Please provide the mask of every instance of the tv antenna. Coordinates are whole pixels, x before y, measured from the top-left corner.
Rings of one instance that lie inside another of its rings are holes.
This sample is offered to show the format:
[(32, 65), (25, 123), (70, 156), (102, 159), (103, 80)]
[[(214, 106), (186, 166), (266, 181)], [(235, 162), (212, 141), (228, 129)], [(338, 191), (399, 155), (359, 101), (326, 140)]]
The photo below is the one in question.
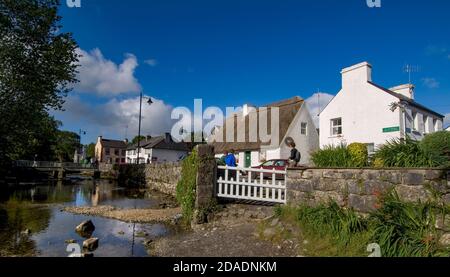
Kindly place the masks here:
[(420, 71), (420, 67), (416, 65), (414, 65), (406, 64), (403, 69), (404, 72), (408, 73), (408, 84), (412, 85), (412, 73), (416, 73)]

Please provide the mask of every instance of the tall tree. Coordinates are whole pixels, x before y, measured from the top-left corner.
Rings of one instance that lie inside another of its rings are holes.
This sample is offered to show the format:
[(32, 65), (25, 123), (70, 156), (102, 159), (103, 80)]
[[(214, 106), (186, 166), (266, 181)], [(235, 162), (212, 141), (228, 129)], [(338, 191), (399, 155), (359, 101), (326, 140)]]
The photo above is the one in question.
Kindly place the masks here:
[(90, 144), (86, 146), (86, 153), (87, 157), (91, 158), (95, 158), (95, 148), (96, 144), (94, 143), (90, 143)]
[(70, 33), (61, 32), (60, 17), (58, 13), (59, 0), (0, 0), (0, 163), (6, 163), (11, 160), (32, 158), (36, 154), (44, 156), (51, 156), (50, 147), (57, 139), (57, 129), (60, 125), (53, 117), (49, 116), (49, 110), (61, 110), (64, 100), (76, 80), (78, 57), (76, 53), (77, 45)]
[(67, 162), (72, 161), (76, 150), (80, 149), (80, 136), (74, 132), (64, 131), (57, 131), (57, 140), (53, 151), (59, 161), (63, 162)]
[(138, 140), (141, 141), (141, 142), (146, 140), (146, 137), (144, 136), (136, 136), (131, 142), (132, 146), (133, 145), (138, 143)]

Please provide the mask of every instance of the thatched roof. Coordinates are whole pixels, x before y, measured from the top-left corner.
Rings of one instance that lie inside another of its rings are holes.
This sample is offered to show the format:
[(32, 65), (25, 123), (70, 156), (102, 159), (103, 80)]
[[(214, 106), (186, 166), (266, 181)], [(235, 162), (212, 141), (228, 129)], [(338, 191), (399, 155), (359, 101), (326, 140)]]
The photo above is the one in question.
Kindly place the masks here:
[[(262, 124), (267, 124), (267, 132), (270, 136), (272, 134), (271, 125), (271, 108), (275, 107), (279, 108), (279, 144), (283, 143), (283, 140), (292, 122), (304, 103), (303, 99), (297, 96), (289, 99), (262, 106), (267, 108), (267, 113), (261, 113), (260, 109), (249, 113), (244, 119), (242, 113), (226, 119), (224, 126), (220, 128), (216, 135), (211, 137), (210, 141), (218, 141), (217, 136), (223, 135), (221, 142), (212, 142), (209, 144), (213, 145), (217, 154), (232, 150), (239, 152), (246, 151), (255, 151), (260, 150), (262, 146), (268, 146), (272, 143), (262, 142), (259, 136), (259, 128), (264, 125), (259, 124), (261, 119)], [(243, 123), (245, 119), (245, 140), (240, 140), (243, 142), (238, 142), (238, 122)], [(234, 142), (227, 142), (226, 137), (226, 126), (233, 126), (233, 119), (234, 121)], [(256, 127), (250, 130), (249, 125), (250, 118), (256, 119), (258, 123)], [(250, 138), (257, 138), (257, 141), (250, 141)]]

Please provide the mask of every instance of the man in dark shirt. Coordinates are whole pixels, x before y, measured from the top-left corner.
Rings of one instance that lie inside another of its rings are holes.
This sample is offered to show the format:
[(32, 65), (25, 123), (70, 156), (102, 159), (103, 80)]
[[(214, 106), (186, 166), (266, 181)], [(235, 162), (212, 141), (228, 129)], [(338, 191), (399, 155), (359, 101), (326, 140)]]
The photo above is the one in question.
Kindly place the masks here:
[(296, 145), (293, 141), (290, 145), (291, 149), (291, 153), (289, 159), (289, 167), (294, 167), (298, 166), (299, 163), (301, 159), (301, 155), (299, 151), (296, 149)]

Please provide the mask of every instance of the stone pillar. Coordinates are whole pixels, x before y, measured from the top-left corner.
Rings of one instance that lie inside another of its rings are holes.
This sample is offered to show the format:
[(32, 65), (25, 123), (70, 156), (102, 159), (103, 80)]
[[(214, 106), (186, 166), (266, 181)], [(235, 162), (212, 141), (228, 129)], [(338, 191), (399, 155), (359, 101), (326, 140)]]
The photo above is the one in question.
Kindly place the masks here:
[(200, 224), (205, 222), (209, 208), (216, 203), (216, 185), (217, 165), (215, 160), (214, 151), (214, 147), (209, 145), (197, 145), (198, 161), (198, 168), (196, 180), (196, 197), (194, 219), (195, 223)]

